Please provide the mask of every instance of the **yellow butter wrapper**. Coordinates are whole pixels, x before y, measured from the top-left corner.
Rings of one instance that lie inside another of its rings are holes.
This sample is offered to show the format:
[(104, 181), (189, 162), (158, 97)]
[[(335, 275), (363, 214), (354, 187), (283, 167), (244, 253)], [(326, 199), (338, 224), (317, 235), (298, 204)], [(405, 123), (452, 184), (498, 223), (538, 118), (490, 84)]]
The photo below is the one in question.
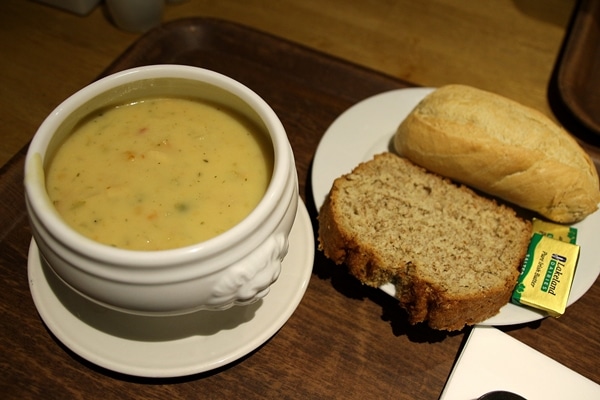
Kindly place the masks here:
[(549, 222), (545, 221), (535, 218), (533, 218), (532, 225), (532, 229), (533, 233), (539, 233), (544, 235), (567, 243), (576, 244), (577, 234), (577, 230), (576, 228)]
[(558, 317), (564, 314), (577, 264), (580, 249), (577, 245), (561, 241), (539, 233), (534, 233), (531, 240), (527, 254), (524, 260), (522, 270), (512, 297), (512, 303), (525, 305), (546, 311), (550, 316)]

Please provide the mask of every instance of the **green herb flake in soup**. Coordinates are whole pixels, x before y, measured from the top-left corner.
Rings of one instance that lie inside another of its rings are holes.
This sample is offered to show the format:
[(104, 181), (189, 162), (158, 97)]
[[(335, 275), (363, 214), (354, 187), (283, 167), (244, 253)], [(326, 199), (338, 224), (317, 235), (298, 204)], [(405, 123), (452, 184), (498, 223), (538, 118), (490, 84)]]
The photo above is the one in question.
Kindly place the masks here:
[(272, 149), (265, 134), (251, 123), (231, 110), (195, 100), (180, 98), (155, 98), (104, 110), (82, 122), (60, 148), (51, 163), (47, 172), (47, 187), (50, 198), (65, 221), (82, 234), (104, 244), (133, 250), (156, 250), (182, 247), (212, 238), (239, 223), (259, 203), (267, 188), (273, 168)]

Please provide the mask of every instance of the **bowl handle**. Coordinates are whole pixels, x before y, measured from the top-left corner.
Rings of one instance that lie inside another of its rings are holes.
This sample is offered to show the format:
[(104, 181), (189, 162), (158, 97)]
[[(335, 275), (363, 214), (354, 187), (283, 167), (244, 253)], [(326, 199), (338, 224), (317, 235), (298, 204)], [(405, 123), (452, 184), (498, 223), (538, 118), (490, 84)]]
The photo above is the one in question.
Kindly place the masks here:
[(214, 286), (213, 293), (213, 299), (216, 304), (224, 305), (220, 309), (228, 308), (235, 304), (240, 305), (250, 304), (266, 296), (272, 283), (276, 281), (281, 271), (282, 262), (288, 251), (289, 243), (287, 238), (281, 232), (272, 235), (248, 255), (226, 269), (227, 271)]

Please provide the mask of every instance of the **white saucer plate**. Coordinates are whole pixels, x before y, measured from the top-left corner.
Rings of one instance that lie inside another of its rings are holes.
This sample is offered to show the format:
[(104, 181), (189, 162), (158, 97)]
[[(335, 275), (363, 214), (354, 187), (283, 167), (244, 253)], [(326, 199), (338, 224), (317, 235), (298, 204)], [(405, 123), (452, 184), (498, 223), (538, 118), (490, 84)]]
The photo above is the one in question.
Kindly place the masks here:
[[(336, 178), (350, 172), (360, 163), (369, 160), (376, 154), (392, 150), (392, 140), (398, 126), (423, 97), (435, 90), (431, 88), (407, 88), (382, 93), (366, 99), (352, 106), (338, 117), (327, 130), (320, 142), (314, 157), (312, 173), (312, 186), (315, 205), (319, 209)], [(578, 266), (572, 287), (568, 305), (572, 304), (584, 295), (594, 283), (600, 273), (600, 247), (595, 239), (600, 232), (600, 210), (574, 225), (578, 230), (578, 243), (581, 247)], [(482, 325), (510, 325), (530, 322), (544, 318), (547, 315), (543, 312), (509, 303), (503, 307), (497, 315), (479, 324)], [(392, 296), (396, 295), (394, 285), (388, 284), (380, 289)]]
[(68, 348), (83, 358), (99, 366), (116, 372), (139, 377), (162, 378), (186, 376), (212, 370), (226, 365), (248, 354), (263, 344), (275, 334), (291, 316), (299, 304), (309, 284), (314, 258), (314, 239), (311, 221), (304, 203), (300, 200), (297, 214), (289, 239), (290, 243), (288, 254), (284, 260), (281, 273), (265, 298), (246, 306), (236, 306), (224, 311), (202, 311), (182, 316), (156, 317), (137, 316), (110, 310), (85, 299), (68, 287), (45, 265), (41, 262), (36, 243), (32, 240), (29, 252), (28, 269), (31, 294), (40, 316), (51, 332)]

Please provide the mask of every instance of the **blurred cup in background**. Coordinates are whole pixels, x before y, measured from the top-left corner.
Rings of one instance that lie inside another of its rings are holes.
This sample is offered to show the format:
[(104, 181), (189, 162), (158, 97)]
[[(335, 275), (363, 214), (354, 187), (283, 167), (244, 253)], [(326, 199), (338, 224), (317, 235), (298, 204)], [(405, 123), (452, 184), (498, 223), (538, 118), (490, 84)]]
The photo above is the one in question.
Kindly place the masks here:
[(165, 5), (165, 0), (106, 0), (106, 4), (111, 17), (114, 24), (121, 29), (132, 32), (145, 32), (157, 26), (161, 23), (163, 10)]

